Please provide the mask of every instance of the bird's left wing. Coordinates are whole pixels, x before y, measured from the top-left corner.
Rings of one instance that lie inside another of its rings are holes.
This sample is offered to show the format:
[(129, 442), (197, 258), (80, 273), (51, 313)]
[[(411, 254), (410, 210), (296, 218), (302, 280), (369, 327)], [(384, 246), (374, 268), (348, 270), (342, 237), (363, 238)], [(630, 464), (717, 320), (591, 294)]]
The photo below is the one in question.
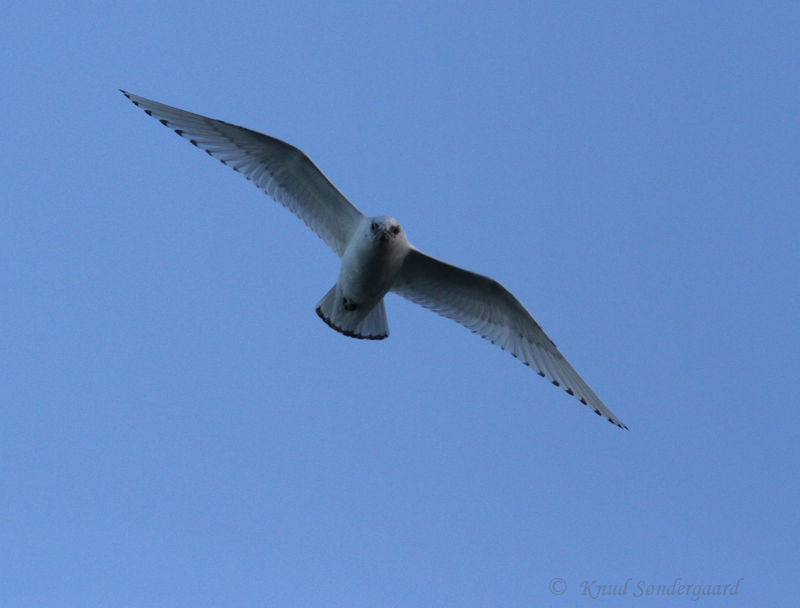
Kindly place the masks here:
[(412, 249), (406, 257), (399, 276), (392, 290), (400, 295), (459, 323), (509, 352), (524, 363), (537, 369), (540, 375), (551, 380), (554, 385), (559, 386), (614, 424), (624, 429), (628, 429), (598, 397), (569, 363), (531, 315), (511, 293), (495, 280), (454, 266)]
[(276, 138), (222, 121), (189, 112), (140, 97), (125, 91), (120, 92), (148, 114), (221, 162), (239, 172), (270, 196), (297, 215), (341, 257), (363, 215), (327, 178), (301, 150)]

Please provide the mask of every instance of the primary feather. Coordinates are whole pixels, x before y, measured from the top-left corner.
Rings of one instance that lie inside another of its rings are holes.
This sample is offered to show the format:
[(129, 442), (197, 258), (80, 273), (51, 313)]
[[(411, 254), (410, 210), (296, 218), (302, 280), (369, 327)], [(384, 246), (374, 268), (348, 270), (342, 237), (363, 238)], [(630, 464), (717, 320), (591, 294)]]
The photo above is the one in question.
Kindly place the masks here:
[(352, 235), (363, 215), (327, 178), (301, 150), (276, 138), (242, 127), (182, 110), (141, 97), (123, 90), (122, 93), (136, 105), (184, 138), (224, 164), (241, 173), (267, 194), (296, 214), (341, 257)]
[(577, 398), (595, 412), (621, 428), (628, 429), (596, 395), (569, 363), (531, 315), (509, 291), (495, 280), (440, 261), (413, 248), (407, 255), (399, 276), (392, 289), (400, 295), (459, 323), (507, 351), (527, 365), (535, 368), (539, 374)]

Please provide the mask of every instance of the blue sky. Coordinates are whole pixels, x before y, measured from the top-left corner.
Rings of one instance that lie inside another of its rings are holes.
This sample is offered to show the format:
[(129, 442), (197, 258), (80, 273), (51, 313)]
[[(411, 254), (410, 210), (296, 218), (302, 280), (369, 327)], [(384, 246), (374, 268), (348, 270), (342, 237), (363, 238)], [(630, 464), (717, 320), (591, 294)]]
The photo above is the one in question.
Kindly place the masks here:
[[(0, 605), (11, 606), (467, 606), (692, 605), (687, 596), (635, 597), (640, 585), (741, 583), (737, 596), (698, 599), (697, 604), (783, 606), (795, 600), (798, 551), (798, 358), (800, 144), (798, 130), (800, 8), (791, 3), (368, 3), (346, 7), (302, 2), (182, 3), (11, 3), (0, 26), (3, 47), (1, 264), (0, 435)], [(339, 259), (298, 220), (243, 180), (143, 114), (117, 88), (276, 135), (302, 148), (363, 212), (399, 218), (413, 244), (438, 257), (499, 279), (526, 305), (586, 380), (631, 430), (616, 429), (501, 351), (453, 323), (392, 295), (387, 298), (391, 338), (379, 343), (348, 340), (319, 322), (313, 307), (335, 281)], [(631, 579), (625, 596), (592, 599), (586, 592)]]

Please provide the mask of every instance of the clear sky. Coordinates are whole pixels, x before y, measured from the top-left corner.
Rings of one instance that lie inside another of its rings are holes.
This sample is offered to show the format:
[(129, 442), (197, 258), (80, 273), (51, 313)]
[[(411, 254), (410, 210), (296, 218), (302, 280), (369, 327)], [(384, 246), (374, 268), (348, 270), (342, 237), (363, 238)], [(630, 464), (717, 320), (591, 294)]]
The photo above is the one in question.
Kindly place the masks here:
[[(667, 606), (694, 605), (789, 606), (797, 599), (798, 526), (800, 135), (800, 8), (793, 2), (372, 3), (240, 2), (10, 3), (0, 25), (2, 49), (0, 227), (0, 403), (0, 606)], [(414, 245), (438, 257), (498, 279), (517, 296), (630, 431), (615, 428), (500, 350), (453, 323), (391, 294), (387, 299), (391, 338), (377, 343), (345, 338), (318, 320), (313, 308), (337, 278), (338, 258), (301, 222), (242, 179), (142, 113), (117, 88), (276, 135), (302, 148), (363, 212), (398, 217)], [(635, 595), (692, 584), (706, 590), (738, 583), (738, 594), (721, 598)], [(613, 584), (626, 596), (591, 598)]]

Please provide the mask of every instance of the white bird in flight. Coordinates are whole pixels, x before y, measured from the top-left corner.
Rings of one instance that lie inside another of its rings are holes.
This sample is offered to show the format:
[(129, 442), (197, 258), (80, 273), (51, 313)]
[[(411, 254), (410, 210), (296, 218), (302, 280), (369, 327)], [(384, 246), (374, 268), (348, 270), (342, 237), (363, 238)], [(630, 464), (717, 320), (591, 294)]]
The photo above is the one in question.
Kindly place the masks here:
[(397, 219), (383, 216), (370, 217), (363, 214), (339, 191), (301, 150), (269, 135), (142, 98), (123, 90), (123, 94), (136, 105), (184, 138), (244, 176), (267, 194), (296, 214), (341, 257), (341, 268), (337, 282), (318, 303), (315, 311), (330, 327), (348, 337), (377, 340), (388, 337), (388, 326), (383, 298), (390, 291), (454, 320), (509, 352), (595, 412), (620, 428), (627, 429), (578, 374), (530, 314), (511, 293), (495, 280), (451, 265), (427, 255), (411, 245)]

